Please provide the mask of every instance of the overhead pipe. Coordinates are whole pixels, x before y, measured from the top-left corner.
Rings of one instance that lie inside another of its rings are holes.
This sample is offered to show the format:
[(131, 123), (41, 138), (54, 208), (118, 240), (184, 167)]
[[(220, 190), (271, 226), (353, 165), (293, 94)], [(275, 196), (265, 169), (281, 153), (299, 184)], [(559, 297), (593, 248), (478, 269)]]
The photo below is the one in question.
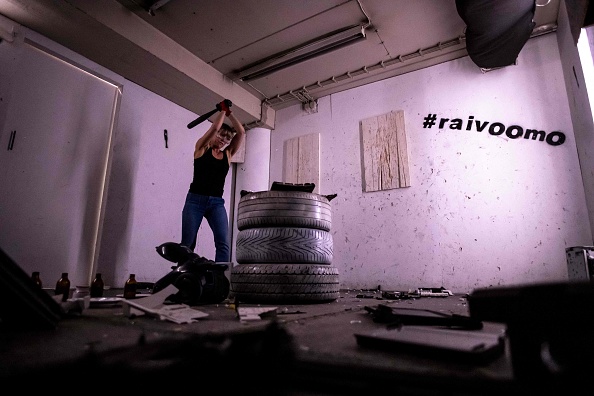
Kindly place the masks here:
[[(354, 71), (349, 71), (341, 75), (331, 77), (322, 81), (317, 81), (300, 89), (308, 92), (314, 92), (329, 85), (338, 83), (347, 79), (351, 79), (362, 74), (369, 74), (374, 71), (387, 68), (394, 65), (403, 63), (416, 58), (421, 58), (431, 53), (443, 51), (449, 48), (463, 44), (466, 39), (465, 35), (460, 35), (457, 37), (443, 42), (439, 42), (433, 46), (422, 48), (410, 53), (398, 56), (386, 61), (381, 61), (372, 65), (363, 67)], [(300, 90), (292, 90), (282, 94), (278, 94), (272, 98), (266, 98), (263, 102), (272, 107), (279, 104), (289, 102), (297, 98), (297, 94)], [(535, 29), (530, 37), (531, 38), (556, 31), (558, 25), (550, 24)], [(302, 104), (307, 103), (307, 100), (300, 100)]]

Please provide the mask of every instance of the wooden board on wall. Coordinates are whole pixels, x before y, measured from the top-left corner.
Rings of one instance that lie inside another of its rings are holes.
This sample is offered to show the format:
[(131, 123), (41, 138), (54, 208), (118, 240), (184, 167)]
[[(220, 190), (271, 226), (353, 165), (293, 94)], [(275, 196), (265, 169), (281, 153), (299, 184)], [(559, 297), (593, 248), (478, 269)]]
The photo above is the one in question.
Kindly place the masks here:
[(368, 192), (385, 190), (406, 187), (410, 187), (410, 179), (408, 161), (408, 154), (404, 118), (404, 111), (400, 110), (361, 120), (361, 136), (363, 168), (363, 191)]
[(283, 163), (283, 182), (296, 184), (309, 183), (315, 183), (315, 188), (313, 192), (318, 193), (319, 189), (319, 138), (320, 134), (311, 134), (287, 140), (284, 142)]

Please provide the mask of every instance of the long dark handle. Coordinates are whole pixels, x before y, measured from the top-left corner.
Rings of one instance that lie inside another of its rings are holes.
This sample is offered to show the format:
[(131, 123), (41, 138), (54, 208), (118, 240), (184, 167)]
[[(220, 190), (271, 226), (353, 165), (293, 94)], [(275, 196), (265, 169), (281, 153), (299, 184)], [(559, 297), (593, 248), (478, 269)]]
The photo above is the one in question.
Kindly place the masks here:
[(218, 111), (220, 111), (216, 108), (213, 110), (212, 110), (209, 112), (202, 115), (187, 125), (187, 128), (190, 129), (201, 123), (206, 120)]

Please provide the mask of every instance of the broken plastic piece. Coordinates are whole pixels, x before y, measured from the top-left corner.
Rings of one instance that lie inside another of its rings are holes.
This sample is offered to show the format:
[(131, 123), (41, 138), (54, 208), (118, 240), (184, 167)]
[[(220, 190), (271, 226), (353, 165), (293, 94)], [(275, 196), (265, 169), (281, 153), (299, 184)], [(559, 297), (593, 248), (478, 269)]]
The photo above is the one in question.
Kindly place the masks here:
[(447, 290), (442, 287), (440, 288), (420, 288), (417, 290), (418, 294), (422, 297), (444, 297), (453, 296), (453, 293), (449, 290)]
[(374, 322), (379, 323), (386, 323), (388, 328), (399, 327), (403, 325), (418, 325), (441, 326), (471, 330), (483, 329), (483, 325), (482, 321), (466, 316), (454, 314), (446, 314), (436, 311), (421, 309), (394, 307), (380, 304), (375, 308), (367, 306), (364, 309), (373, 316)]

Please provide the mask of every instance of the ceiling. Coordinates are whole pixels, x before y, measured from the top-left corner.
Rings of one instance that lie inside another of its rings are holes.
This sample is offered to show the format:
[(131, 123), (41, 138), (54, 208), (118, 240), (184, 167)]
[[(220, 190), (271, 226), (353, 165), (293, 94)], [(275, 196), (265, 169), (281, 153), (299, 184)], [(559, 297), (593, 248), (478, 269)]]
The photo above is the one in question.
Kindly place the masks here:
[[(262, 126), (274, 129), (274, 111), (302, 102), (305, 111), (317, 112), (316, 98), (466, 56), (465, 24), (457, 13), (455, 0), (195, 0), (0, 0), (0, 14), (49, 38), (138, 84), (198, 114), (212, 110), (223, 97), (231, 100), (236, 114), (247, 127)], [(307, 42), (331, 32), (352, 25), (365, 26), (365, 39), (342, 48), (250, 81), (241, 81), (239, 72), (256, 61)], [(536, 32), (544, 34), (555, 30), (560, 0), (538, 0), (535, 14)], [(18, 37), (18, 27), (12, 30)], [(10, 31), (11, 26), (0, 27)]]

